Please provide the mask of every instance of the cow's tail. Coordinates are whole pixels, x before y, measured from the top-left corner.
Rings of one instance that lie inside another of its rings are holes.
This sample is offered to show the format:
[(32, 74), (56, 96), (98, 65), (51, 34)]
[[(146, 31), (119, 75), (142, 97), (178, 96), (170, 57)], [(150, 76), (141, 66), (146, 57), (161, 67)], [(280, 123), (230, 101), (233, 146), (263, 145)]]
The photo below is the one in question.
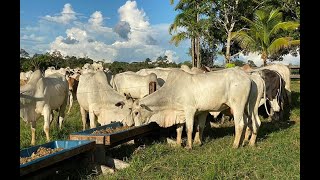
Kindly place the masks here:
[(280, 74), (280, 72), (279, 74), (276, 70), (275, 72), (278, 74), (280, 83), (279, 82), (280, 85), (279, 90), (276, 97), (278, 103), (281, 109), (282, 109), (282, 107), (280, 103), (281, 103), (280, 100), (281, 96), (282, 97), (281, 93), (282, 95), (282, 82), (283, 84), (282, 80), (282, 76)]
[(264, 96), (264, 101), (265, 99), (264, 105), (266, 112), (268, 115), (269, 117), (270, 115), (269, 111), (268, 113), (267, 102), (266, 91), (266, 87), (264, 79), (262, 82), (263, 82)]

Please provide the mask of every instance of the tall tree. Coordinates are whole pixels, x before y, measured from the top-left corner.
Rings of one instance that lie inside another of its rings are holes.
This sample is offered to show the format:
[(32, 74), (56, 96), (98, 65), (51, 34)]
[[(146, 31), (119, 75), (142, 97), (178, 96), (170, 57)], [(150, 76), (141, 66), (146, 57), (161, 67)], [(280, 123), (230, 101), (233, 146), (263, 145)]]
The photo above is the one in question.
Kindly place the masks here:
[(232, 35), (231, 35), (233, 31), (237, 31), (243, 28), (245, 25), (241, 20), (241, 16), (245, 16), (250, 18), (253, 14), (252, 10), (260, 6), (260, 3), (253, 0), (211, 0), (212, 6), (208, 14), (212, 22), (212, 26), (214, 27), (215, 34), (215, 38), (219, 40), (222, 46), (222, 50), (221, 55), (223, 55), (225, 59), (226, 64), (231, 62), (231, 59), (240, 53), (240, 48), (237, 43), (232, 41)]
[(53, 62), (55, 64), (55, 68), (58, 69), (58, 65), (61, 64), (62, 59), (63, 61), (63, 56), (60, 51), (56, 50), (52, 52), (51, 55), (51, 60), (50, 58), (51, 62)]
[(30, 57), (28, 52), (26, 50), (22, 49), (20, 49), (20, 58), (29, 58)]
[[(172, 32), (175, 32), (176, 34), (172, 36), (171, 41), (170, 42), (175, 44), (177, 46), (182, 40), (189, 39), (191, 40), (191, 50), (192, 62), (193, 66), (199, 67), (201, 66), (200, 47), (201, 28), (200, 21), (200, 17), (203, 10), (203, 5), (205, 1), (195, 0), (180, 0), (176, 6), (174, 11), (179, 11), (179, 13), (174, 20), (174, 22), (170, 25), (169, 29), (169, 33), (172, 35)], [(178, 27), (186, 29), (184, 31), (180, 30), (177, 29), (180, 28)], [(173, 4), (175, 0), (170, 0), (170, 3)]]
[(276, 53), (283, 48), (287, 48), (293, 45), (299, 45), (301, 40), (295, 40), (291, 37), (287, 36), (286, 37), (280, 36), (278, 32), (282, 30), (283, 31), (295, 30), (299, 27), (299, 23), (291, 21), (285, 22), (282, 21), (282, 14), (278, 9), (273, 10), (259, 10), (255, 11), (253, 21), (245, 17), (241, 18), (248, 23), (249, 29), (243, 29), (239, 31), (232, 33), (232, 37), (239, 42), (242, 48), (253, 52), (257, 52), (261, 53), (261, 58), (263, 62), (264, 67), (269, 56)]
[[(282, 12), (284, 21), (295, 21), (300, 23), (300, 0), (264, 0), (265, 2), (261, 7), (261, 8), (268, 9), (275, 9), (279, 8), (279, 11)], [(269, 61), (281, 61), (283, 60), (283, 56), (287, 54), (291, 54), (293, 56), (297, 56), (300, 52), (300, 46), (292, 46), (287, 48), (279, 50), (278, 52), (271, 55), (269, 59), (271, 60)], [(297, 31), (286, 31), (280, 32), (278, 33), (282, 35), (280, 36), (289, 36), (295, 39), (300, 39), (300, 30), (299, 27)]]

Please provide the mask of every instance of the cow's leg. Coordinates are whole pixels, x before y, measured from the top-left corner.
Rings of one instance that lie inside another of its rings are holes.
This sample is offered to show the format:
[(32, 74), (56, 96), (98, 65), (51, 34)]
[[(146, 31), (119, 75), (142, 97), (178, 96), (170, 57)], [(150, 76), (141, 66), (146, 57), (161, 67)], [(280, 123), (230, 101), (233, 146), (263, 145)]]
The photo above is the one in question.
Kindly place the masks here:
[(179, 147), (181, 147), (182, 139), (181, 141), (182, 137), (182, 133), (184, 124), (177, 124), (176, 132), (177, 132), (176, 146)]
[(275, 113), (273, 108), (271, 106), (270, 109), (270, 113), (268, 119), (270, 121), (272, 121), (273, 117)]
[(251, 146), (255, 146), (256, 142), (256, 140), (259, 128), (261, 124), (261, 121), (258, 114), (258, 108), (256, 108), (254, 113), (253, 116), (254, 117), (252, 122), (253, 122), (252, 124), (253, 132), (250, 139), (249, 145)]
[(64, 118), (64, 112), (61, 111), (61, 107), (59, 111), (59, 117), (58, 115), (59, 121), (59, 129), (61, 130), (62, 129), (62, 125)]
[(90, 124), (90, 128), (96, 128), (95, 119), (95, 115), (93, 111), (93, 110), (90, 109), (90, 106), (89, 109), (89, 114)]
[(36, 131), (35, 133), (36, 129), (36, 121), (32, 121), (31, 124), (31, 134), (32, 132), (31, 145), (34, 146), (35, 144), (35, 135)]
[(249, 138), (252, 133), (252, 118), (246, 114), (244, 114), (244, 118), (248, 120), (245, 121), (247, 122), (247, 126), (243, 129), (245, 129), (245, 134), (244, 139), (242, 145), (243, 147), (249, 140)]
[(43, 109), (44, 123), (44, 131), (46, 135), (46, 139), (48, 143), (50, 140), (49, 134), (50, 118), (51, 110), (49, 106), (47, 105), (45, 105)]
[(86, 124), (87, 114), (85, 110), (85, 109), (80, 106), (80, 110), (83, 127), (83, 130), (86, 130)]
[(53, 110), (51, 110), (50, 117), (50, 126), (51, 124), (54, 119), (54, 114)]
[(71, 91), (69, 91), (69, 96), (68, 94), (69, 102), (69, 106), (67, 114), (69, 114), (71, 110), (73, 102), (73, 96)]
[(208, 114), (206, 113), (202, 113), (198, 115), (198, 125), (197, 129), (198, 128), (194, 138), (194, 144), (202, 145), (203, 129), (204, 131), (206, 120), (206, 118)]
[(64, 98), (66, 98), (64, 102), (59, 109), (59, 117), (58, 115), (59, 119), (59, 128), (61, 131), (62, 127), (62, 124), (65, 116), (65, 112), (67, 104), (67, 97)]
[(192, 149), (192, 135), (194, 122), (195, 110), (187, 110), (186, 112), (185, 110), (186, 118), (186, 122), (187, 138), (187, 144), (186, 148), (188, 149)]
[(243, 111), (239, 110), (234, 110), (234, 115), (235, 131), (235, 137), (233, 145), (233, 148), (238, 148), (243, 139), (244, 135), (243, 137), (244, 128), (246, 124), (244, 122), (244, 118), (247, 118), (243, 116), (245, 115), (244, 114)]
[(287, 95), (289, 107), (291, 107), (292, 103), (291, 95), (291, 91), (290, 91), (286, 89), (287, 90), (285, 90)]

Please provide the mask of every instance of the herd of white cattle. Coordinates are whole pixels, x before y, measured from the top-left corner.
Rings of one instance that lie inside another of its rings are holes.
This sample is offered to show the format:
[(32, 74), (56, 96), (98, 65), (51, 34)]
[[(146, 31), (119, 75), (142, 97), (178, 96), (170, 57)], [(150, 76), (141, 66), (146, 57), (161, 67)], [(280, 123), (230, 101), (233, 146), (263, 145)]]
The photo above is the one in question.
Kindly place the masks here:
[[(136, 126), (155, 122), (161, 127), (169, 127), (177, 124), (177, 146), (181, 146), (181, 134), (185, 124), (187, 135), (187, 143), (186, 148), (192, 148), (192, 143), (201, 145), (206, 119), (208, 112), (216, 117), (221, 112), (229, 107), (234, 117), (235, 135), (233, 147), (236, 148), (248, 141), (251, 146), (255, 145), (258, 131), (261, 123), (258, 113), (258, 107), (264, 105), (267, 111), (267, 101), (271, 107), (269, 113), (279, 112), (284, 107), (279, 94), (285, 94), (289, 102), (291, 98), (290, 81), (290, 71), (287, 66), (280, 64), (271, 65), (261, 68), (252, 69), (235, 67), (211, 72), (207, 69), (190, 68), (184, 65), (179, 68), (162, 68), (142, 69), (137, 72), (125, 72), (113, 75), (108, 69), (104, 69), (101, 63), (86, 64), (81, 68), (72, 69), (68, 67), (57, 70), (53, 67), (49, 67), (43, 73), (39, 70), (20, 73), (20, 117), (25, 121), (31, 123), (32, 138), (31, 145), (35, 145), (35, 131), (37, 119), (42, 115), (44, 119), (44, 130), (47, 141), (50, 141), (49, 132), (50, 123), (54, 119), (53, 110), (58, 111), (58, 119), (60, 130), (65, 116), (66, 107), (69, 103), (69, 112), (72, 106), (73, 99), (77, 99), (80, 108), (83, 130), (85, 130), (87, 117), (89, 114), (90, 128), (96, 128), (96, 121), (103, 126), (112, 122), (121, 122), (125, 125)], [(266, 70), (274, 72), (278, 77), (280, 85), (276, 87), (276, 95), (272, 97), (266, 96), (268, 86), (277, 83), (266, 81)], [(150, 92), (150, 83), (155, 83), (155, 92)], [(192, 137), (193, 128), (196, 132), (193, 142)], [(76, 88), (74, 87), (77, 80)]]

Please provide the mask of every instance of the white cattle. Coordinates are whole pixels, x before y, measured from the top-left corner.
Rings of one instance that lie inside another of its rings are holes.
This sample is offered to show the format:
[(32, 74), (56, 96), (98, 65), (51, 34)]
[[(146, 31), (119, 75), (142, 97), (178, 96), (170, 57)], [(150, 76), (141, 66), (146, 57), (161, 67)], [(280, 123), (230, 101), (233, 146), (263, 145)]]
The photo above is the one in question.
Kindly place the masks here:
[(286, 93), (288, 100), (289, 106), (291, 103), (291, 73), (289, 68), (288, 67), (288, 66), (281, 64), (272, 64), (267, 66), (255, 69), (256, 70), (268, 69), (271, 70), (275, 71), (280, 74), (283, 79), (285, 83), (285, 87)]
[(95, 72), (91, 64), (87, 63), (85, 64), (84, 65), (81, 70), (80, 74), (83, 74)]
[(115, 75), (112, 81), (112, 85), (113, 89), (114, 89), (121, 94), (129, 94), (134, 98), (140, 99), (146, 96), (150, 93), (149, 90), (149, 85), (152, 81), (156, 83), (156, 89), (160, 88), (160, 87), (157, 82), (157, 75), (153, 73), (146, 75), (140, 75), (133, 72), (123, 72), (125, 73), (120, 73)]
[(251, 113), (248, 117), (248, 126), (246, 130), (245, 137), (243, 143), (244, 143), (249, 140), (249, 136), (251, 135), (249, 145), (253, 146), (255, 145), (258, 132), (261, 122), (260, 118), (258, 114), (258, 109), (263, 103), (266, 109), (266, 88), (265, 83), (261, 76), (260, 72), (253, 72), (248, 74), (251, 76), (249, 76), (252, 81), (250, 93), (249, 98), (249, 104), (248, 108)]
[(266, 69), (274, 71), (278, 73), (281, 77), (285, 83), (285, 94), (287, 98), (289, 105), (290, 105), (292, 100), (291, 99), (291, 87), (290, 89), (291, 83), (291, 73), (289, 68), (288, 67), (288, 66), (281, 64), (274, 64), (270, 65), (254, 69), (252, 69), (249, 65), (245, 65), (241, 68), (247, 72), (258, 71), (262, 71), (260, 70)]
[(58, 115), (59, 122), (59, 128), (61, 129), (67, 103), (68, 89), (68, 85), (65, 77), (59, 74), (53, 74), (47, 77), (43, 77), (40, 70), (36, 70), (32, 75), (30, 79), (26, 85), (20, 87), (20, 117), (25, 121), (31, 123), (32, 138), (31, 145), (35, 145), (35, 135), (36, 121), (42, 114), (44, 118), (44, 133), (45, 131), (47, 141), (50, 141), (49, 130), (50, 122), (53, 118), (51, 115), (52, 110), (59, 110), (59, 117)]
[(111, 71), (107, 68), (103, 70), (107, 77), (108, 82), (111, 87), (112, 85), (112, 84), (114, 76)]
[(168, 77), (166, 82), (162, 88), (146, 97), (136, 101), (133, 105), (132, 113), (136, 126), (147, 123), (156, 122), (162, 127), (168, 127), (178, 123), (177, 134), (177, 145), (181, 145), (181, 134), (184, 122), (186, 124), (188, 144), (187, 148), (192, 148), (192, 135), (194, 122), (194, 118), (197, 114), (199, 121), (199, 134), (195, 138), (195, 143), (201, 143), (203, 131), (205, 124), (207, 113), (213, 111), (221, 111), (229, 107), (234, 111), (235, 133), (235, 139), (233, 145), (234, 149), (238, 147), (242, 140), (242, 134), (246, 123), (245, 121), (246, 117), (245, 113), (250, 116), (251, 112), (245, 111), (247, 108), (248, 99), (251, 87), (251, 81), (248, 75), (241, 70), (235, 69), (226, 69), (220, 71), (197, 74), (190, 74), (180, 70), (172, 70)]
[(31, 71), (24, 72), (20, 72), (20, 86), (22, 86), (26, 84), (30, 78), (33, 72), (34, 71), (29, 70)]
[(157, 81), (160, 87), (162, 87), (166, 81), (167, 78), (169, 73), (173, 70), (171, 69), (159, 69), (161, 68), (157, 69), (155, 68), (153, 69), (142, 69), (136, 72), (136, 74), (143, 75), (147, 75), (153, 73), (157, 75)]
[(209, 71), (203, 70), (201, 69), (196, 67), (192, 67), (191, 69), (186, 65), (181, 65), (180, 69), (191, 74), (194, 74), (205, 73)]
[(76, 96), (77, 88), (79, 80), (80, 74), (78, 73), (72, 73), (74, 74), (70, 74), (69, 78), (67, 78), (69, 90), (69, 94), (68, 98), (69, 106), (67, 113), (68, 114), (70, 113), (73, 103), (74, 100), (76, 100)]
[(83, 130), (85, 130), (86, 126), (86, 120), (87, 112), (89, 112), (90, 128), (96, 128), (95, 120), (95, 116), (97, 116), (97, 120), (101, 125), (105, 125), (110, 123), (113, 121), (117, 122), (121, 122), (131, 127), (134, 123), (132, 117), (130, 114), (131, 110), (127, 107), (131, 107), (133, 102), (132, 98), (126, 97), (120, 94), (116, 91), (108, 84), (106, 75), (103, 71), (99, 71), (94, 73), (90, 72), (81, 75), (79, 81), (77, 92), (77, 99), (80, 106), (80, 110), (82, 118)]
[(65, 76), (67, 75), (67, 70), (64, 68), (60, 68), (59, 70), (55, 70), (55, 68), (53, 67), (48, 67), (45, 71), (45, 72), (44, 76), (47, 77), (53, 74), (58, 73)]
[(81, 74), (81, 68), (77, 67), (73, 69), (72, 69), (74, 73), (78, 73)]
[(104, 69), (102, 63), (103, 62), (97, 62), (99, 63), (93, 62), (93, 64), (91, 64), (92, 67), (94, 71), (103, 71)]

